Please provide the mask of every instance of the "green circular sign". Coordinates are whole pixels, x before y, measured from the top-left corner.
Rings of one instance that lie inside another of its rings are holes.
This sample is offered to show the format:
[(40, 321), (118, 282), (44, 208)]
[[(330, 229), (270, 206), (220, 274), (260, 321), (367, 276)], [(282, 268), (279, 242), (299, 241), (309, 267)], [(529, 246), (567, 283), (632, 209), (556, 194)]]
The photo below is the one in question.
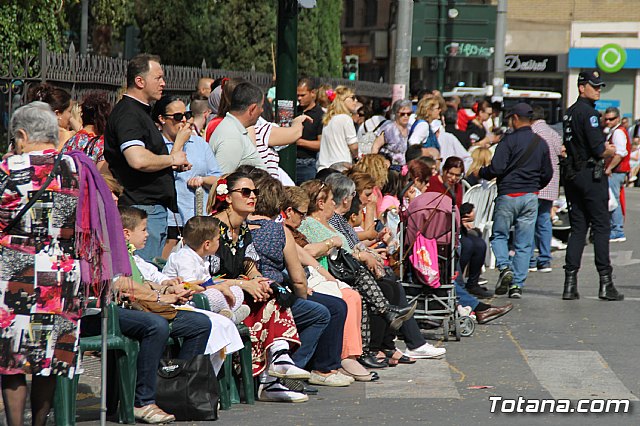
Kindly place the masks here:
[(597, 66), (603, 71), (609, 73), (614, 73), (622, 69), (626, 62), (627, 58), (625, 49), (617, 44), (612, 43), (604, 45), (598, 52), (597, 57)]

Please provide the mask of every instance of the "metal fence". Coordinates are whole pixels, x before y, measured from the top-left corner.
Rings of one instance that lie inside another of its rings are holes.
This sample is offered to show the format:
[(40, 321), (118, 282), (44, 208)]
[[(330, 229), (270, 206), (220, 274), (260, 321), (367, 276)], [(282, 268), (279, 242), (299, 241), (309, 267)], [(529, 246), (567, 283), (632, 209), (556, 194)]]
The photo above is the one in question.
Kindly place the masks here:
[[(49, 82), (70, 91), (74, 99), (79, 99), (89, 90), (104, 90), (111, 101), (115, 102), (124, 89), (127, 64), (126, 60), (96, 55), (85, 55), (77, 53), (72, 43), (67, 53), (49, 52), (43, 40), (38, 53), (18, 61), (10, 54), (0, 56), (0, 147), (6, 148), (3, 142), (9, 142), (8, 125), (12, 112), (26, 101), (26, 94), (31, 86), (43, 82)], [(265, 90), (272, 86), (272, 74), (250, 71), (233, 71), (208, 68), (204, 60), (201, 67), (191, 67), (163, 65), (166, 84), (165, 91), (169, 93), (189, 94), (194, 91), (200, 77), (237, 77), (253, 82)], [(341, 84), (351, 87), (360, 95), (381, 98), (391, 97), (391, 85), (329, 78), (315, 79), (334, 86)]]

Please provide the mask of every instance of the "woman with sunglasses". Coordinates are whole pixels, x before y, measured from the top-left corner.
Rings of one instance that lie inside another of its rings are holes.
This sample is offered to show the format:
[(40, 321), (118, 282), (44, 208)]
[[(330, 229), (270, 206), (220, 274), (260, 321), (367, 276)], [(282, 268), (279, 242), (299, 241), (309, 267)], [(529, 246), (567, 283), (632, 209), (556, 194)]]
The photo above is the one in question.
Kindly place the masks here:
[(409, 132), (408, 140), (410, 145), (420, 144), (425, 148), (434, 147), (440, 150), (440, 146), (437, 138), (435, 134), (432, 130), (430, 124), (433, 120), (440, 119), (442, 112), (442, 106), (439, 98), (432, 95), (427, 95), (421, 99), (417, 106), (416, 115), (416, 119)]
[(324, 126), (321, 139), (318, 160), (318, 170), (328, 168), (334, 164), (339, 163), (352, 163), (353, 158), (357, 156), (358, 147), (356, 131), (351, 115), (356, 112), (359, 105), (356, 96), (352, 90), (344, 86), (339, 86), (333, 91), (328, 91), (327, 95), (331, 103), (323, 119)]
[(239, 286), (246, 293), (245, 302), (251, 309), (250, 315), (243, 322), (250, 329), (252, 346), (253, 366), (253, 376), (260, 376), (259, 399), (264, 401), (285, 402), (303, 402), (309, 399), (302, 393), (289, 389), (279, 382), (276, 378), (299, 379), (310, 379), (310, 373), (295, 366), (290, 353), (301, 345), (291, 309), (282, 307), (276, 300), (271, 285), (273, 281), (261, 274), (258, 268), (258, 256), (246, 218), (255, 212), (256, 202), (260, 192), (247, 174), (235, 172), (218, 181), (215, 191), (209, 199), (208, 209), (220, 222), (220, 245), (218, 251), (210, 260), (210, 271), (211, 275)]
[(412, 102), (409, 100), (397, 100), (392, 107), (392, 121), (384, 124), (380, 130), (380, 134), (373, 143), (372, 153), (381, 153), (390, 157), (394, 166), (403, 166), (405, 163), (405, 155), (408, 144), (408, 127), (409, 119), (412, 113)]
[(207, 143), (199, 136), (192, 134), (191, 129), (192, 112), (186, 110), (185, 102), (179, 97), (174, 95), (165, 95), (155, 103), (152, 113), (153, 120), (160, 126), (163, 137), (169, 153), (175, 144), (182, 145), (188, 160), (192, 165), (192, 169), (185, 171), (174, 171), (175, 186), (177, 195), (178, 213), (168, 212), (168, 224), (167, 239), (161, 256), (166, 259), (178, 242), (182, 227), (193, 216), (206, 214), (203, 201), (203, 210), (195, 212), (196, 189), (203, 188), (207, 194), (209, 190), (216, 182), (221, 173), (213, 152)]

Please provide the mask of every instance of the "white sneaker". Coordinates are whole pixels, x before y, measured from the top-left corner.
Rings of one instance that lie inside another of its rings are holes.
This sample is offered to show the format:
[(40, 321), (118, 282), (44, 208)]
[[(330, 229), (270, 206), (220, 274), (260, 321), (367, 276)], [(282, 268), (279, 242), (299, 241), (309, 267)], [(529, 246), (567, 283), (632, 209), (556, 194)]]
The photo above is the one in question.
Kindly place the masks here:
[(467, 306), (457, 305), (457, 310), (460, 316), (468, 316), (471, 314), (472, 310), (473, 309), (469, 306)]
[(434, 358), (442, 356), (446, 353), (446, 348), (438, 348), (426, 342), (424, 345), (418, 348), (411, 350), (406, 350), (403, 354), (411, 358), (422, 359)]
[(626, 237), (622, 236), (624, 237), (612, 238), (608, 241), (613, 242), (626, 242)]
[(308, 401), (308, 396), (303, 393), (290, 390), (286, 387), (276, 381), (260, 384), (258, 395), (258, 401), (277, 402), (284, 402), (299, 403)]
[(344, 387), (349, 386), (352, 382), (345, 376), (339, 373), (334, 373), (326, 376), (319, 374), (315, 372), (311, 372), (309, 382), (309, 384), (314, 385), (336, 387)]
[(234, 318), (231, 320), (233, 320), (235, 324), (239, 324), (243, 321), (249, 316), (251, 312), (250, 308), (246, 305), (240, 305), (233, 313)]
[(567, 246), (568, 245), (559, 240), (553, 237), (552, 238), (551, 243), (551, 247), (556, 249), (559, 250), (566, 250)]
[(538, 270), (538, 268), (536, 267), (529, 267), (528, 270), (530, 272), (537, 272)]

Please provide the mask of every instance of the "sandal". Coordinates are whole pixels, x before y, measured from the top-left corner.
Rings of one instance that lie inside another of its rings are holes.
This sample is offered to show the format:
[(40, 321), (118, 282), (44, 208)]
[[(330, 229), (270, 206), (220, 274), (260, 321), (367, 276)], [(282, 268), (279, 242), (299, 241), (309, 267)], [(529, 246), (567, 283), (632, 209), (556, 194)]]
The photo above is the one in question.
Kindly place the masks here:
[(148, 424), (158, 424), (167, 423), (175, 421), (175, 416), (171, 414), (166, 413), (155, 404), (151, 404), (141, 407), (134, 407), (134, 416), (136, 420), (141, 421)]
[[(412, 364), (416, 363), (416, 360), (405, 355), (401, 352), (397, 350), (384, 350), (383, 352), (389, 359), (389, 366), (395, 366), (399, 364)], [(396, 356), (400, 353), (400, 357)]]

